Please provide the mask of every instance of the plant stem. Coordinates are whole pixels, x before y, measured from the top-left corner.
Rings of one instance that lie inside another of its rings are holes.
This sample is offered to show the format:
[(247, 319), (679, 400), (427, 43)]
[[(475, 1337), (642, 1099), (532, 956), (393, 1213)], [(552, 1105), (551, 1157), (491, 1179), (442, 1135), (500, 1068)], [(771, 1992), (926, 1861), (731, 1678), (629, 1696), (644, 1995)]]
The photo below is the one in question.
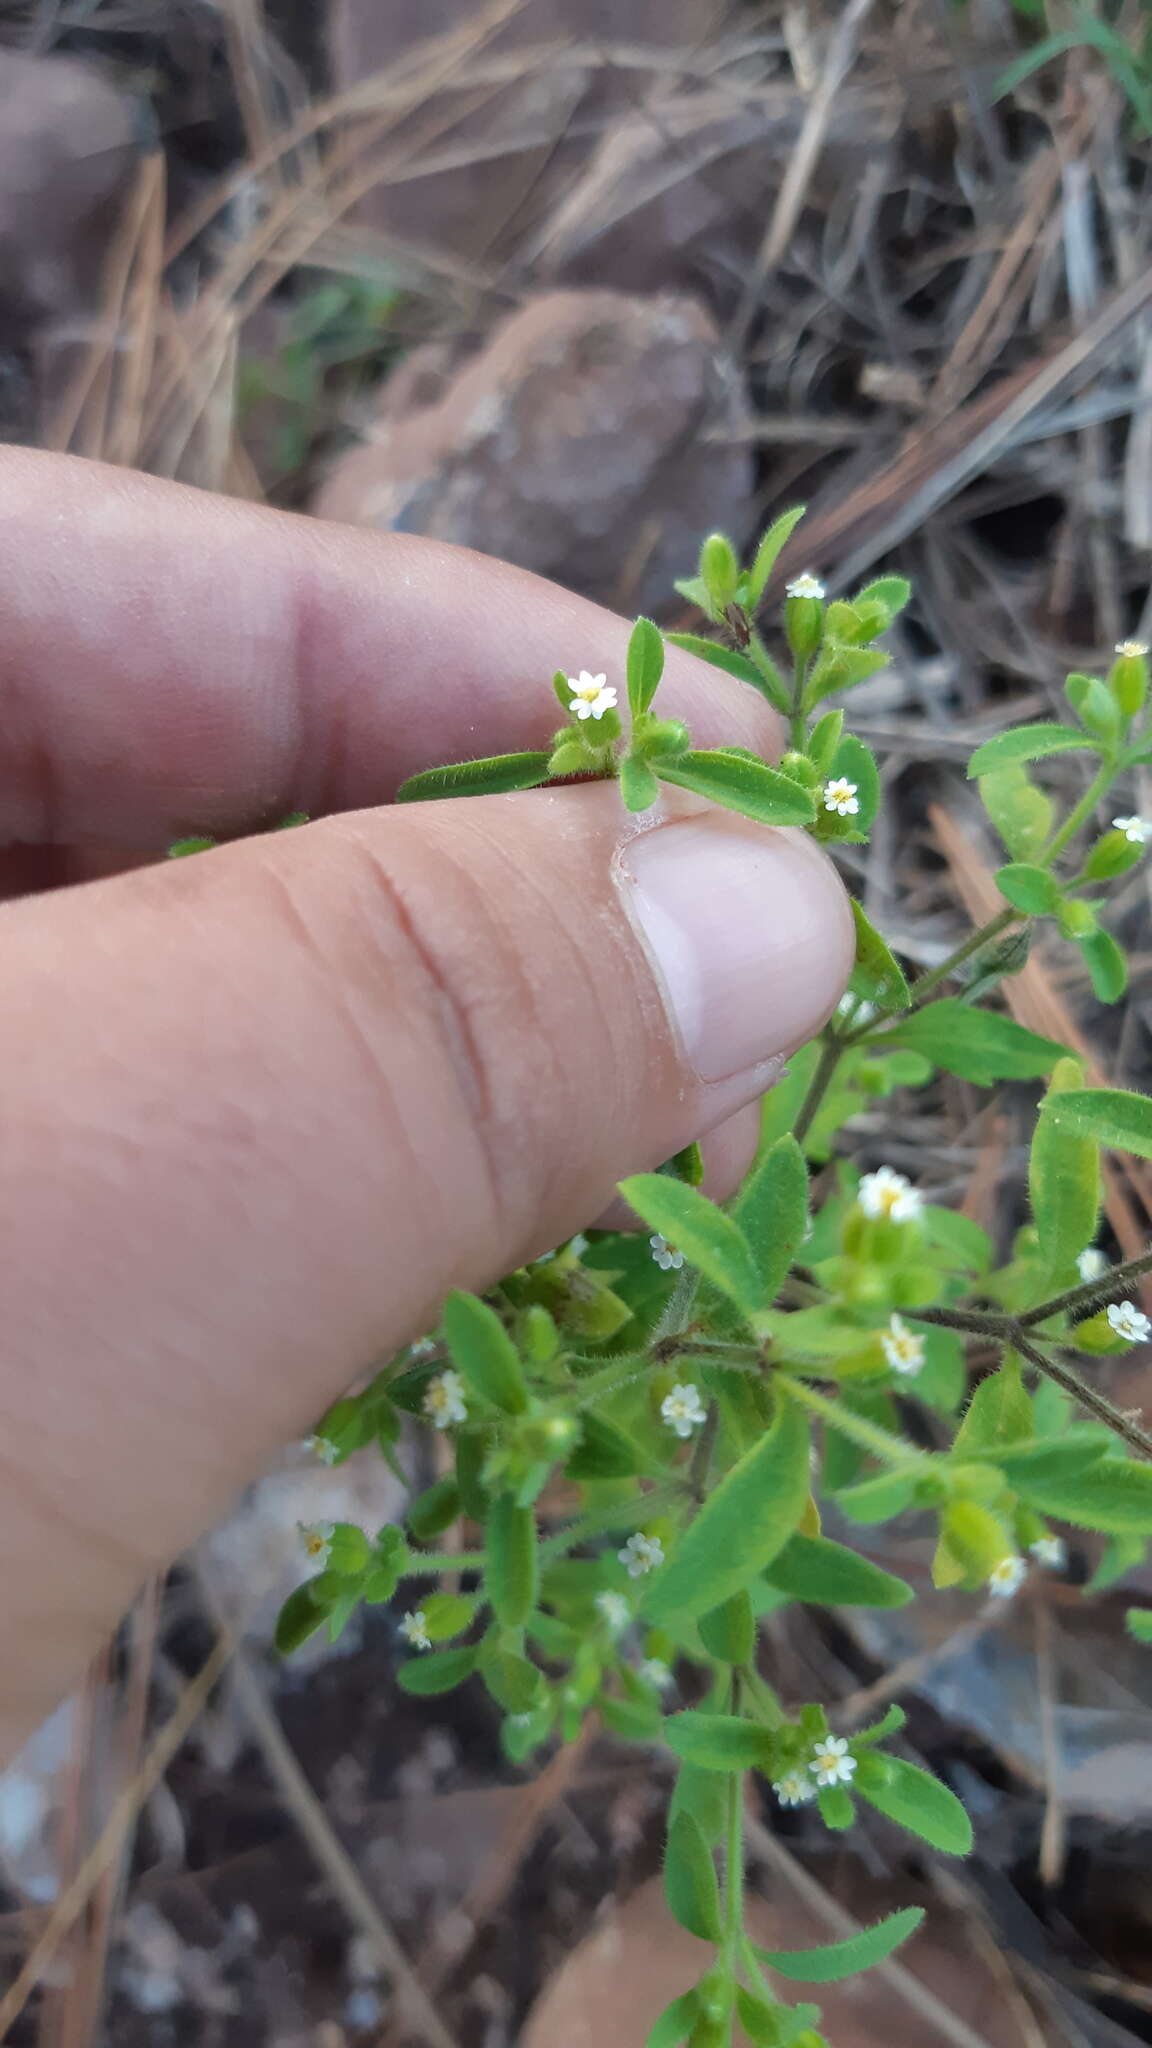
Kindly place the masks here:
[(1152, 1458), (1152, 1437), (1069, 1367), (1043, 1353), (1018, 1330), (1012, 1341), (1014, 1347), (1039, 1372), (1053, 1381), (1132, 1448), (1139, 1451), (1147, 1458)]
[[(734, 1970), (738, 1961), (743, 1930), (743, 1851), (744, 1773), (732, 1772), (728, 1788), (727, 1842), (725, 1880), (725, 1954), (730, 1968)], [(740, 1681), (738, 1672), (733, 1670), (730, 1701), (730, 1710), (734, 1716), (740, 1712)]]
[(719, 1405), (714, 1399), (709, 1405), (705, 1421), (692, 1452), (688, 1475), (689, 1486), (698, 1505), (702, 1505), (707, 1491), (708, 1479), (719, 1426)]
[(834, 1076), (845, 1042), (833, 1032), (823, 1039), (820, 1057), (793, 1127), (793, 1134), (798, 1144), (802, 1144), (811, 1126)]
[(1109, 752), (1102, 761), (1100, 768), (1082, 797), (1045, 848), (1037, 857), (1036, 865), (1050, 867), (1054, 859), (1072, 839), (1091, 815), (1096, 805), (1111, 783), (1116, 773), (1116, 761), (1113, 753)]
[(931, 1456), (904, 1442), (850, 1411), (842, 1408), (795, 1376), (781, 1374), (775, 1382), (785, 1388), (789, 1397), (795, 1399), (869, 1453), (895, 1469), (911, 1471), (928, 1467), (932, 1461)]
[[(962, 943), (935, 968), (916, 979), (911, 990), (911, 1008), (916, 1009), (965, 962), (1001, 935), (1012, 924), (1020, 920), (1021, 914), (1011, 906), (1006, 906)], [(873, 1027), (871, 1022), (861, 1030), (861, 1037), (871, 1032)], [(898, 1016), (907, 1013), (890, 1013)]]
[(399, 1574), (402, 1579), (436, 1575), (441, 1573), (462, 1570), (479, 1570), (487, 1564), (487, 1551), (482, 1550), (469, 1552), (421, 1553), (415, 1551), (411, 1555), (411, 1561)]
[(1030, 1328), (1048, 1320), (1053, 1315), (1067, 1311), (1078, 1319), (1082, 1310), (1092, 1312), (1109, 1304), (1127, 1291), (1127, 1281), (1152, 1270), (1152, 1252), (1118, 1266), (1098, 1279), (1069, 1290), (1020, 1315), (1016, 1320), (1021, 1327)]

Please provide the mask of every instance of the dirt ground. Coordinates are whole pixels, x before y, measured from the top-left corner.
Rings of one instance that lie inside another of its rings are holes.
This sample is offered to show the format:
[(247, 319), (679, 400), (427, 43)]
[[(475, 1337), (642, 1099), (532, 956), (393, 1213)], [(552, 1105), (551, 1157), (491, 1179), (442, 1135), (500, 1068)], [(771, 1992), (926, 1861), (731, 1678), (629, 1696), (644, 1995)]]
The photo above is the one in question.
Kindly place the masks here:
[[(847, 848), (852, 884), (906, 961), (931, 967), (988, 899), (995, 856), (962, 772), (968, 751), (1010, 720), (1057, 715), (1064, 672), (1096, 669), (1118, 638), (1152, 639), (1152, 58), (1142, 0), (483, 0), (8, 0), (0, 6), (0, 432), (260, 501), (487, 546), (624, 609), (657, 602), (712, 522), (745, 539), (789, 503), (809, 503), (802, 560), (836, 588), (891, 567), (916, 586), (891, 669), (858, 692), (856, 728), (880, 756), (888, 804), (869, 849)], [(665, 1760), (592, 1732), (533, 1777), (507, 1763), (482, 1691), (417, 1703), (394, 1689), (395, 1617), (284, 1669), (268, 1651), (269, 1615), (292, 1580), (295, 1523), (393, 1484), (373, 1468), (318, 1475), (294, 1452), (203, 1551), (146, 1593), (80, 1694), (0, 1785), (0, 2038), (44, 2048), (512, 2048), (634, 2048), (689, 1966), (654, 1891), (669, 1776)], [(836, 2048), (1115, 2048), (1152, 2039), (1152, 1660), (1124, 1638), (1123, 1609), (1152, 1568), (1085, 1601), (1098, 1555), (1079, 1537), (1067, 1571), (996, 1615), (930, 1589), (928, 1549), (901, 1528), (898, 1568), (925, 1596), (910, 1610), (861, 1618), (791, 1608), (768, 1624), (775, 1683), (787, 1698), (819, 1691), (845, 1723), (899, 1697), (916, 1751), (963, 1795), (977, 1823), (977, 1856), (947, 1869), (876, 1820), (839, 1848), (803, 1812), (752, 1827), (757, 1908), (786, 1948), (892, 1905), (927, 1903), (930, 1930), (866, 1983), (823, 2001)], [(952, 1199), (1005, 1243), (1022, 1216), (1023, 1107), (946, 1078), (908, 1113), (882, 1155), (897, 1168), (933, 1150)], [(1149, 888), (1141, 867), (1117, 896), (1133, 981), (1122, 1011), (1101, 1012), (1068, 952), (1036, 950), (1009, 997), (1020, 1021), (1082, 1048), (1119, 1085), (1148, 1086)], [(1109, 1243), (1126, 1256), (1146, 1247), (1152, 1178), (1136, 1170), (1108, 1191)], [(1113, 1397), (1152, 1407), (1149, 1367), (1135, 1360)]]

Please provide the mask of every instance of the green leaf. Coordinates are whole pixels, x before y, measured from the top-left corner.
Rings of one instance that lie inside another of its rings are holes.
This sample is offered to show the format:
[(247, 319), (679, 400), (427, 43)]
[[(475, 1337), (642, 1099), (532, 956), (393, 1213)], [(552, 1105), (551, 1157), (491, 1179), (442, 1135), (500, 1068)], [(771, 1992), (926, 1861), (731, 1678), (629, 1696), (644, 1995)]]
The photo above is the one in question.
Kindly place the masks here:
[(396, 1672), (397, 1682), (402, 1691), (417, 1697), (436, 1696), (453, 1690), (467, 1679), (477, 1666), (478, 1650), (473, 1645), (439, 1652), (426, 1653), (402, 1663)]
[(1074, 672), (1066, 677), (1065, 692), (1074, 711), (1084, 727), (1095, 738), (1110, 741), (1118, 736), (1121, 722), (1119, 708), (1112, 693), (1101, 680)]
[(882, 1523), (907, 1510), (914, 1502), (917, 1482), (915, 1473), (892, 1471), (883, 1473), (837, 1492), (837, 1504), (850, 1519), (867, 1526)]
[(912, 1588), (855, 1551), (830, 1539), (795, 1533), (768, 1567), (766, 1577), (774, 1587), (799, 1601), (829, 1606), (858, 1606), (886, 1609), (903, 1607), (914, 1598)]
[(346, 1523), (337, 1523), (329, 1543), (327, 1569), (341, 1576), (359, 1576), (364, 1570), (371, 1556), (371, 1546), (368, 1538), (359, 1526)]
[(885, 625), (881, 630), (886, 630), (893, 620), (906, 606), (911, 598), (912, 586), (907, 579), (894, 575), (877, 579), (858, 591), (851, 601), (854, 607), (882, 606), (886, 614)]
[(1092, 1137), (1109, 1149), (1152, 1159), (1152, 1099), (1126, 1090), (1103, 1088), (1099, 1089), (1070, 1089), (1045, 1098), (1043, 1114), (1052, 1119), (1060, 1131)]
[(995, 879), (1003, 895), (1016, 908), (1028, 914), (1039, 915), (1053, 913), (1061, 902), (1061, 892), (1054, 876), (1048, 870), (1025, 863), (1012, 863), (1001, 868), (996, 874)]
[(325, 1622), (331, 1604), (317, 1590), (315, 1580), (310, 1580), (298, 1587), (290, 1594), (280, 1610), (275, 1629), (275, 1646), (281, 1655), (291, 1655)]
[(539, 786), (549, 778), (549, 752), (530, 751), (453, 764), (419, 773), (407, 779), (396, 793), (396, 802), (409, 802), (524, 790)]
[(1022, 1496), (1041, 1512), (1105, 1534), (1130, 1535), (1152, 1534), (1152, 1464), (1126, 1459), (1104, 1458), (1076, 1476), (1058, 1479), (1034, 1474), (1017, 1482)]
[(699, 1939), (718, 1943), (722, 1938), (722, 1922), (718, 1884), (711, 1854), (700, 1828), (688, 1812), (680, 1812), (670, 1826), (664, 1864), (664, 1885), (669, 1908), (678, 1922)]
[(811, 709), (823, 698), (848, 691), (870, 678), (888, 665), (889, 656), (880, 649), (840, 644), (830, 635), (825, 640), (805, 691), (805, 709)]
[(626, 667), (628, 700), (633, 719), (639, 718), (647, 710), (656, 693), (664, 669), (664, 645), (659, 629), (651, 620), (641, 617), (636, 620), (629, 640)]
[(1054, 812), (1051, 798), (1033, 783), (1021, 763), (1010, 763), (981, 776), (979, 785), (981, 799), (989, 817), (1010, 853), (1019, 861), (1029, 862), (1044, 849), (1051, 835)]
[(935, 1777), (902, 1759), (866, 1753), (860, 1757), (853, 1788), (887, 1818), (920, 1837), (940, 1853), (966, 1856), (972, 1848), (972, 1827), (966, 1810), (953, 1793)]
[(519, 1506), (511, 1495), (503, 1495), (494, 1502), (487, 1519), (485, 1537), (487, 1555), (486, 1588), (495, 1616), (505, 1627), (521, 1627), (535, 1607), (538, 1591), (538, 1555), (534, 1512), (531, 1508)]
[(215, 838), (208, 836), (190, 836), (172, 843), (167, 850), (167, 858), (172, 859), (180, 859), (215, 848), (219, 842)]
[(1063, 1436), (1038, 1438), (1031, 1441), (986, 1446), (981, 1456), (992, 1461), (1015, 1490), (1027, 1497), (1034, 1481), (1042, 1486), (1057, 1485), (1076, 1479), (1085, 1471), (1098, 1463), (1111, 1446), (1111, 1437), (1097, 1425), (1070, 1428)]
[(578, 1480), (632, 1477), (647, 1470), (649, 1460), (637, 1444), (613, 1423), (592, 1412), (585, 1412), (581, 1417), (581, 1440), (565, 1465), (567, 1477)]
[(495, 1311), (476, 1296), (454, 1289), (445, 1302), (442, 1325), (446, 1342), (454, 1363), (471, 1386), (489, 1403), (508, 1414), (523, 1414), (528, 1407), (528, 1392), (519, 1356)]
[(837, 708), (822, 715), (813, 727), (808, 739), (807, 752), (809, 759), (822, 777), (828, 777), (832, 761), (843, 732), (845, 714), (842, 709)]
[(764, 1306), (764, 1290), (754, 1255), (737, 1223), (697, 1191), (661, 1173), (636, 1175), (620, 1183), (620, 1192), (642, 1221), (682, 1252), (689, 1261), (748, 1317)]
[(624, 1699), (614, 1695), (600, 1694), (599, 1709), (606, 1726), (614, 1733), (631, 1742), (651, 1744), (660, 1740), (662, 1728), (661, 1712), (653, 1699), (645, 1702), (634, 1699)]
[[(1039, 1116), (1033, 1138), (1029, 1167), (1029, 1193), (1046, 1274), (1050, 1276), (1066, 1271), (1082, 1251), (1094, 1241), (1101, 1194), (1098, 1148), (1094, 1138), (1065, 1131), (1053, 1115)], [(1050, 1104), (1071, 1089), (1082, 1093), (1083, 1071), (1079, 1061), (1069, 1056), (1056, 1062), (1045, 1101)]]
[(460, 1491), (455, 1475), (451, 1473), (437, 1481), (414, 1500), (408, 1512), (407, 1523), (413, 1535), (419, 1542), (427, 1542), (450, 1526), (458, 1517), (460, 1510)]
[(1130, 1635), (1137, 1641), (1144, 1644), (1152, 1644), (1152, 1609), (1130, 1608), (1126, 1614), (1126, 1624)]
[(804, 1239), (808, 1223), (809, 1175), (802, 1150), (790, 1133), (773, 1143), (745, 1182), (733, 1208), (733, 1219), (750, 1250), (760, 1276), (761, 1300), (770, 1304), (778, 1293)]
[(1137, 866), (1144, 856), (1144, 843), (1129, 840), (1125, 832), (1112, 828), (1102, 835), (1090, 850), (1083, 868), (1083, 878), (1090, 881), (1111, 880)]
[(782, 2040), (780, 2025), (780, 2008), (751, 1992), (742, 1984), (736, 1987), (736, 2008), (741, 2028), (754, 2048), (779, 2048)]
[(682, 2048), (692, 2029), (699, 2009), (695, 1990), (683, 1994), (666, 2007), (647, 2036), (645, 2048)]
[(852, 993), (886, 1010), (901, 1011), (910, 1006), (910, 992), (902, 969), (882, 936), (871, 923), (859, 902), (852, 897), (851, 907), (856, 928), (856, 959), (850, 986)]
[(747, 656), (716, 641), (692, 634), (671, 632), (665, 636), (668, 644), (677, 647), (759, 689), (763, 690), (764, 680), (756, 666)]
[(854, 1801), (844, 1784), (820, 1787), (818, 1794), (818, 1807), (825, 1826), (835, 1831), (846, 1831), (854, 1825), (856, 1817)]
[(836, 747), (830, 772), (833, 778), (845, 778), (855, 785), (858, 812), (842, 822), (855, 833), (866, 834), (874, 822), (879, 809), (881, 792), (878, 766), (870, 748), (853, 733), (845, 733)]
[(422, 1599), (421, 1608), (425, 1618), (425, 1631), (433, 1642), (446, 1641), (461, 1633), (471, 1624), (477, 1609), (477, 1598), (473, 1596), (436, 1592)]
[(709, 1844), (719, 1842), (724, 1834), (727, 1821), (727, 1789), (722, 1773), (682, 1762), (678, 1771), (669, 1811), (669, 1826), (673, 1823), (678, 1813), (689, 1812)]
[(750, 1597), (746, 1590), (742, 1590), (723, 1603), (699, 1617), (698, 1628), (701, 1640), (708, 1654), (722, 1662), (739, 1666), (751, 1663), (755, 1647), (756, 1625)]
[(758, 606), (779, 555), (805, 513), (806, 507), (801, 505), (789, 509), (777, 518), (762, 537), (748, 573), (748, 609), (753, 612)]
[(647, 762), (631, 752), (624, 757), (619, 766), (619, 784), (622, 801), (629, 812), (637, 814), (648, 810), (659, 798), (659, 783), (657, 777)]
[(902, 1020), (886, 1040), (910, 1046), (944, 1069), (985, 1087), (997, 1080), (1034, 1078), (1048, 1073), (1067, 1050), (1055, 1041), (1037, 1035), (1004, 1015), (973, 1008), (955, 997), (934, 1002)]
[(1026, 1441), (1034, 1436), (1034, 1421), (1031, 1401), (1023, 1386), (1018, 1362), (1009, 1360), (982, 1380), (975, 1389), (953, 1443), (953, 1458), (961, 1462), (981, 1459), (986, 1449), (998, 1444)]
[(1099, 1001), (1109, 1004), (1119, 1001), (1127, 989), (1128, 969), (1126, 956), (1113, 937), (1104, 930), (1099, 930), (1081, 939), (1079, 943), (1081, 953), (1089, 972), (1094, 992)]
[(490, 1641), (480, 1659), (480, 1670), (486, 1687), (493, 1699), (510, 1715), (537, 1711), (543, 1703), (545, 1688), (544, 1676), (529, 1659), (514, 1652), (498, 1649), (493, 1650)]
[(925, 1916), (922, 1908), (910, 1907), (893, 1913), (871, 1928), (835, 1943), (808, 1950), (779, 1952), (757, 1947), (756, 1953), (761, 1962), (791, 1981), (812, 1984), (831, 1983), (873, 1967), (887, 1958), (919, 1928)]
[(661, 780), (684, 787), (755, 820), (774, 825), (801, 825), (813, 822), (816, 815), (814, 799), (796, 783), (760, 761), (727, 749), (694, 750), (657, 766)]
[(971, 757), (967, 772), (971, 779), (1003, 766), (1027, 762), (1074, 750), (1098, 751), (1093, 742), (1084, 732), (1061, 724), (1042, 722), (1008, 730), (983, 743)]
[(687, 1763), (713, 1771), (730, 1772), (753, 1768), (765, 1769), (770, 1761), (771, 1741), (766, 1730), (736, 1716), (690, 1710), (665, 1719), (663, 1728), (664, 1738), (673, 1751)]
[(736, 1463), (708, 1498), (680, 1540), (644, 1604), (652, 1620), (699, 1615), (721, 1604), (759, 1575), (788, 1540), (809, 1498), (809, 1432), (806, 1420), (790, 1402), (782, 1407), (771, 1430)]

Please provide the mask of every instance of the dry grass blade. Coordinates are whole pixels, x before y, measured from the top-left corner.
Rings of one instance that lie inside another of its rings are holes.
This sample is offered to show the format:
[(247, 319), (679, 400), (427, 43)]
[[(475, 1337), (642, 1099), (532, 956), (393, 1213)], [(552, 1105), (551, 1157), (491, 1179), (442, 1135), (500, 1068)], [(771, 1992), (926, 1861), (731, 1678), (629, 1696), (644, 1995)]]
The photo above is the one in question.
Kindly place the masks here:
[(57, 1900), (44, 1928), (7, 1993), (0, 2000), (0, 2042), (6, 2038), (102, 1878), (123, 1851), (141, 1809), (187, 1737), (234, 1652), (232, 1636), (223, 1633), (156, 1738), (136, 1776), (116, 1799), (99, 1837)]

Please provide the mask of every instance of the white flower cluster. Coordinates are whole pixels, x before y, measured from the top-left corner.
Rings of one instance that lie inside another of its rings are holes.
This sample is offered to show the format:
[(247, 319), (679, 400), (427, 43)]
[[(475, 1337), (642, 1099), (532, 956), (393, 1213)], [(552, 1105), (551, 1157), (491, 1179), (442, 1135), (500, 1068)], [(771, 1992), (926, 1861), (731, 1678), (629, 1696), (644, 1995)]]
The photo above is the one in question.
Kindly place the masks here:
[(850, 1753), (848, 1739), (829, 1735), (819, 1740), (806, 1763), (795, 1767), (772, 1784), (781, 1805), (792, 1807), (807, 1803), (816, 1797), (819, 1789), (850, 1783), (857, 1769), (857, 1759)]

